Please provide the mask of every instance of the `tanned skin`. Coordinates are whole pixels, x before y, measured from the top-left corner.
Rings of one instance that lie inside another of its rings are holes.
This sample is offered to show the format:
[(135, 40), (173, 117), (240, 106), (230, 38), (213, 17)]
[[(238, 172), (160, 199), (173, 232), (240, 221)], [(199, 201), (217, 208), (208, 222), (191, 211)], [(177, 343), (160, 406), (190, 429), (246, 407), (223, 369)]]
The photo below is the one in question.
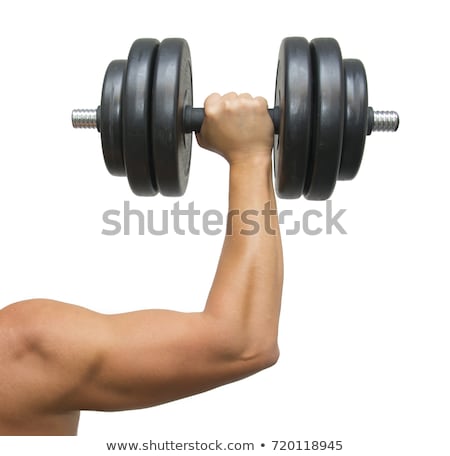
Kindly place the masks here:
[[(197, 138), (200, 145), (223, 156), (229, 164), (229, 214), (229, 224), (215, 278), (203, 312), (185, 313), (163, 310), (147, 310), (115, 315), (100, 314), (78, 306), (44, 299), (36, 299), (13, 304), (0, 310), (0, 435), (76, 435), (81, 410), (115, 411), (149, 407), (200, 393), (246, 377), (273, 365), (279, 357), (277, 340), (283, 277), (283, 259), (271, 170), (271, 151), (273, 139), (273, 124), (268, 114), (266, 99), (231, 93), (224, 96), (213, 94), (205, 101), (205, 121)], [(249, 227), (239, 215), (247, 210), (253, 211), (252, 220), (258, 223), (259, 230), (249, 235)]]

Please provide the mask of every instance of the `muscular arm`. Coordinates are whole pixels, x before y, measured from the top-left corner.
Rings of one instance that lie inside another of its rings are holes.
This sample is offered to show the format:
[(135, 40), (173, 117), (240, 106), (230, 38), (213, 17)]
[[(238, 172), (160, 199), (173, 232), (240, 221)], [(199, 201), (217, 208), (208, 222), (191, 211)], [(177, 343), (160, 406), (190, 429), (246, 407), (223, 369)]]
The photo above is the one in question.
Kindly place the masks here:
[[(88, 409), (101, 410), (121, 410), (152, 406), (201, 392), (243, 378), (273, 364), (278, 356), (277, 336), (282, 286), (282, 253), (272, 184), (270, 155), (272, 127), (264, 101), (230, 95), (223, 98), (212, 96), (205, 105), (206, 119), (198, 140), (203, 146), (221, 153), (230, 163), (229, 233), (226, 237), (213, 285), (204, 312), (183, 313), (160, 310), (149, 310), (117, 315), (103, 315), (79, 307), (46, 300), (37, 300), (13, 305), (0, 312), (0, 344), (4, 347), (0, 362), (9, 364), (8, 377), (1, 376), (0, 401), (13, 402), (14, 410), (27, 409), (54, 412)], [(248, 215), (260, 228), (255, 231), (255, 224), (247, 225), (240, 215), (247, 210), (255, 211)], [(254, 234), (243, 234), (241, 230), (254, 230)], [(275, 213), (265, 215), (262, 211), (270, 209)]]

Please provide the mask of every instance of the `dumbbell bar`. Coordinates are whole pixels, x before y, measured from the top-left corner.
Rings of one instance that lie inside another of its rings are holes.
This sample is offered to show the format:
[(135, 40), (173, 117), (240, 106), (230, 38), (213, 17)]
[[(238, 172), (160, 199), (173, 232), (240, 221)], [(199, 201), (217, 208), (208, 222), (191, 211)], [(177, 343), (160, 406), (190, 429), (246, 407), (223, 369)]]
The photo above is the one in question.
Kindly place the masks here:
[[(398, 119), (395, 112), (374, 111), (372, 107), (368, 107), (367, 131), (367, 135), (370, 135), (374, 131), (394, 131), (391, 125), (395, 124), (398, 129)], [(184, 110), (183, 121), (184, 133), (190, 133), (194, 132), (199, 133), (201, 129), (204, 120), (205, 114), (204, 108), (194, 108), (190, 106), (186, 106)], [(274, 134), (279, 135), (280, 117), (279, 106), (274, 108), (269, 108), (268, 111), (274, 125)], [(94, 118), (95, 125), (92, 127), (96, 129), (96, 118)]]
[[(368, 106), (367, 81), (363, 64), (358, 60), (342, 60), (339, 44), (332, 38), (320, 38), (308, 43), (306, 39), (294, 37), (283, 40), (279, 55), (274, 108), (269, 110), (274, 126), (274, 159), (276, 191), (281, 198), (296, 198), (304, 194), (307, 199), (326, 199), (332, 194), (337, 180), (350, 180), (356, 176), (362, 159), (366, 135), (374, 131), (397, 131), (399, 118), (396, 112), (374, 111)], [(185, 192), (189, 173), (192, 138), (191, 132), (200, 131), (204, 116), (203, 108), (192, 108), (192, 73), (189, 47), (184, 39), (171, 38), (160, 42), (150, 39), (137, 40), (132, 46), (127, 60), (112, 61), (106, 72), (102, 92), (101, 106), (95, 110), (73, 110), (72, 123), (75, 128), (97, 128), (101, 134), (105, 164), (112, 175), (127, 176), (131, 188), (136, 195), (151, 196), (159, 192), (167, 196), (180, 196)]]

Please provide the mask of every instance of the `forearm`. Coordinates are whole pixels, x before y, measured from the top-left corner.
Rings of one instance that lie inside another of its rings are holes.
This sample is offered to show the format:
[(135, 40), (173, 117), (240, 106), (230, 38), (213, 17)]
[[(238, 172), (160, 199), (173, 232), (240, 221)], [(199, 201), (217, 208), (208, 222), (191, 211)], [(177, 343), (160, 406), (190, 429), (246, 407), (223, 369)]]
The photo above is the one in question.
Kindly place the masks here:
[[(283, 279), (283, 268), (282, 249), (272, 181), (270, 155), (263, 159), (259, 158), (251, 162), (232, 164), (230, 170), (229, 219), (227, 234), (214, 282), (204, 312), (218, 318), (222, 325), (226, 326), (225, 332), (230, 334), (234, 341), (248, 351), (250, 356), (255, 352), (276, 349)], [(246, 223), (245, 216), (252, 221), (251, 225)]]

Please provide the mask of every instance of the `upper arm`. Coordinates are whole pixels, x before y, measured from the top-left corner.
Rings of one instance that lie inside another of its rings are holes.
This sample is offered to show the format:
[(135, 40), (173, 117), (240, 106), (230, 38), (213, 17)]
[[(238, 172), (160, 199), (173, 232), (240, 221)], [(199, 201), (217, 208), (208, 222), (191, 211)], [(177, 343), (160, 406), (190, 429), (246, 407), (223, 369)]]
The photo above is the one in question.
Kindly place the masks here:
[(132, 409), (151, 406), (201, 392), (250, 374), (252, 369), (246, 372), (248, 364), (236, 357), (231, 348), (233, 344), (218, 322), (202, 312), (189, 314), (158, 310), (141, 311), (118, 315), (104, 315), (76, 306), (50, 301), (34, 301), (15, 306), (23, 327), (19, 330), (22, 349), (10, 357), (11, 374), (17, 381), (16, 389), (22, 391), (31, 402), (37, 401), (36, 406), (56, 410), (75, 410), (79, 409), (110, 410)]

